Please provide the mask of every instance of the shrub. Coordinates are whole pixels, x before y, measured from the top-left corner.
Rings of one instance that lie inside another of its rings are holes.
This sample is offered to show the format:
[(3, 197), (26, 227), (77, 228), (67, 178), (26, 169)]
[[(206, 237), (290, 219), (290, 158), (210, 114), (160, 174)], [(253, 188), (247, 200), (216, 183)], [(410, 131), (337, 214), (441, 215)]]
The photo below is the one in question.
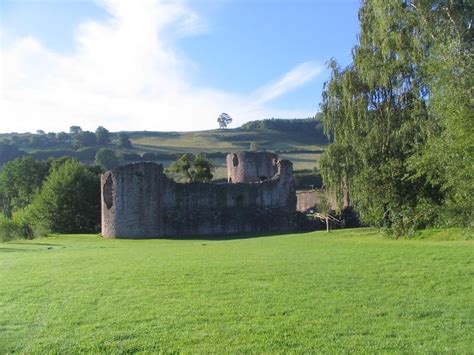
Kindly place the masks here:
[(70, 149), (50, 149), (46, 150), (42, 150), (30, 153), (30, 155), (33, 159), (38, 160), (46, 160), (52, 158), (57, 158), (65, 156), (73, 157), (77, 154), (74, 150)]
[(45, 228), (53, 232), (68, 233), (76, 233), (95, 232), (99, 229), (100, 219), (100, 188), (99, 177), (78, 161), (74, 160), (69, 160), (52, 171), (44, 183), (40, 192), (29, 207), (27, 216), (33, 227)]
[(146, 161), (156, 161), (157, 159), (157, 155), (151, 152), (146, 152), (142, 154), (141, 159), (141, 160)]
[(97, 153), (95, 156), (95, 161), (93, 162), (97, 165), (102, 167), (103, 169), (110, 170), (114, 168), (119, 165), (119, 161), (114, 150), (101, 148)]
[(30, 239), (47, 236), (50, 232), (45, 221), (37, 218), (35, 218), (34, 211), (31, 204), (25, 208), (17, 211), (13, 214), (12, 219), (17, 226), (18, 230), (19, 238), (26, 239)]
[(143, 157), (136, 153), (131, 153), (123, 152), (119, 154), (119, 156), (123, 161), (130, 162), (134, 162), (141, 161)]
[(76, 151), (75, 153), (75, 157), (82, 161), (87, 160), (91, 161), (94, 160), (96, 155), (98, 151), (98, 149), (93, 147), (84, 147), (86, 148), (81, 148)]
[(3, 241), (7, 241), (18, 238), (18, 227), (16, 223), (12, 220), (8, 218), (4, 215), (0, 213), (0, 240)]

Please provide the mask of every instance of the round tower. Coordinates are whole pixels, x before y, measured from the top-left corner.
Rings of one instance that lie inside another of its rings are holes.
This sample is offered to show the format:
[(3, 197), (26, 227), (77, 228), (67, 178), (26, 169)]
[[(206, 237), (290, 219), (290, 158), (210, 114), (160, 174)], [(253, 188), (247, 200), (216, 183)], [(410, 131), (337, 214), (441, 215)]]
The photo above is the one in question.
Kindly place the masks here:
[(228, 183), (252, 183), (271, 179), (277, 172), (278, 155), (270, 152), (250, 152), (246, 151), (244, 152), (232, 153), (227, 155), (227, 161)]

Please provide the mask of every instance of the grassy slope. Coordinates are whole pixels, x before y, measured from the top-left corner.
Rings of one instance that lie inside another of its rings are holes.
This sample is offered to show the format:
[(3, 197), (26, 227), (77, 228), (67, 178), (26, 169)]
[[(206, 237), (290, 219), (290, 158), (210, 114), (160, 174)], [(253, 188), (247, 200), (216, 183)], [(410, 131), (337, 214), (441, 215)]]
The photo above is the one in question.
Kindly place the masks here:
[[(228, 129), (226, 130), (216, 130), (189, 132), (149, 132), (145, 134), (141, 132), (130, 132), (131, 139), (135, 148), (140, 151), (144, 151), (164, 153), (179, 153), (222, 152), (227, 153), (249, 149), (251, 141), (257, 142), (258, 149), (272, 151), (280, 150), (284, 151), (299, 150), (314, 151), (310, 153), (292, 153), (280, 154), (280, 158), (289, 159), (294, 163), (294, 168), (298, 170), (305, 169), (314, 169), (320, 156), (320, 152), (324, 147), (317, 143), (314, 136), (305, 132), (283, 132), (264, 130), (256, 130)], [(213, 159), (216, 166), (215, 178), (221, 178), (226, 177), (225, 159)], [(166, 167), (169, 162), (163, 162)]]
[[(130, 136), (134, 149), (119, 149), (113, 144), (106, 148), (119, 151), (140, 154), (147, 152), (172, 154), (189, 153), (213, 153), (217, 152), (226, 153), (245, 150), (249, 150), (251, 142), (257, 142), (259, 150), (276, 151), (276, 150), (285, 151), (305, 150), (304, 154), (292, 152), (280, 154), (282, 159), (289, 159), (293, 162), (295, 170), (312, 169), (316, 166), (325, 144), (319, 144), (318, 139), (313, 132), (306, 132), (292, 131), (286, 132), (258, 129), (248, 130), (237, 128), (233, 129), (186, 132), (127, 132)], [(214, 178), (219, 179), (227, 177), (226, 164), (225, 159), (219, 158), (211, 159), (216, 167)], [(21, 146), (20, 148), (29, 153), (35, 153), (74, 150), (70, 147), (62, 147), (36, 148)], [(163, 159), (160, 163), (167, 168), (172, 161)], [(7, 138), (12, 134), (0, 134), (0, 138)], [(93, 160), (82, 160), (86, 163), (92, 164)]]
[(104, 240), (94, 235), (58, 236), (32, 241), (0, 244), (0, 352), (16, 351), (30, 353), (60, 352), (176, 351), (196, 352), (251, 351), (325, 351), (338, 352), (352, 350), (359, 352), (399, 351), (410, 352), (470, 352), (473, 348), (473, 307), (472, 303), (473, 241), (441, 241), (437, 239), (457, 239), (456, 231), (437, 233), (437, 237), (424, 240), (388, 240), (369, 229), (304, 234), (229, 240)]
[(292, 150), (296, 149), (317, 150), (321, 147), (317, 142), (313, 134), (306, 132), (285, 132), (265, 130), (245, 130), (237, 128), (238, 129), (215, 130), (188, 132), (129, 132), (132, 142), (137, 148), (148, 149), (165, 153), (182, 151), (198, 153), (199, 152), (222, 152), (238, 150), (248, 150), (251, 142), (256, 141), (259, 148), (273, 151), (276, 150)]

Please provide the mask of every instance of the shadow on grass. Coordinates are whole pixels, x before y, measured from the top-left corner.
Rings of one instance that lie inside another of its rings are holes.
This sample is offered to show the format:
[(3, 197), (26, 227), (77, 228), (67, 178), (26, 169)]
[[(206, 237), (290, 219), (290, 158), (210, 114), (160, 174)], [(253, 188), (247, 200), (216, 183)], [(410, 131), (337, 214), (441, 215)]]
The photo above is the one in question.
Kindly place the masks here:
[[(8, 243), (3, 245), (7, 246), (16, 245), (26, 246), (26, 248), (12, 248), (8, 247), (4, 248), (3, 249), (2, 244), (0, 244), (0, 253), (24, 252), (34, 252), (44, 250), (52, 250), (54, 246), (55, 247), (64, 247), (64, 246), (57, 244), (41, 243), (28, 241), (26, 239), (25, 242), (15, 242), (11, 241), (7, 242)], [(45, 248), (31, 247), (32, 246), (40, 246)]]
[(29, 249), (11, 248), (1, 248), (0, 246), (0, 253), (4, 253), (21, 252), (29, 252), (36, 251), (39, 249)]
[(292, 231), (284, 232), (262, 233), (237, 234), (219, 235), (193, 236), (170, 236), (148, 237), (140, 237), (127, 238), (125, 237), (117, 238), (115, 239), (132, 240), (157, 240), (190, 241), (225, 241), (249, 239), (270, 237), (274, 237), (290, 235), (304, 234), (309, 233), (316, 230), (312, 230), (310, 231)]
[(13, 253), (18, 251), (22, 252), (20, 251), (29, 251), (26, 249), (10, 248), (0, 248), (0, 253)]
[(35, 245), (44, 246), (59, 247), (63, 245), (56, 244), (42, 243), (36, 242), (32, 242), (26, 241), (26, 243), (14, 242), (8, 242), (9, 245)]

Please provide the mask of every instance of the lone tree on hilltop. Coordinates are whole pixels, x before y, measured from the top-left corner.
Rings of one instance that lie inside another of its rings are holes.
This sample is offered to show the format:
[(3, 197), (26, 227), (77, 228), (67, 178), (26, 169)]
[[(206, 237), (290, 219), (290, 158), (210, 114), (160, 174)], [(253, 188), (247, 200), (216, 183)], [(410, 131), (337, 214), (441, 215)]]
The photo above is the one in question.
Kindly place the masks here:
[(217, 120), (217, 121), (219, 124), (219, 128), (221, 129), (225, 129), (231, 123), (233, 119), (226, 113), (221, 113)]

